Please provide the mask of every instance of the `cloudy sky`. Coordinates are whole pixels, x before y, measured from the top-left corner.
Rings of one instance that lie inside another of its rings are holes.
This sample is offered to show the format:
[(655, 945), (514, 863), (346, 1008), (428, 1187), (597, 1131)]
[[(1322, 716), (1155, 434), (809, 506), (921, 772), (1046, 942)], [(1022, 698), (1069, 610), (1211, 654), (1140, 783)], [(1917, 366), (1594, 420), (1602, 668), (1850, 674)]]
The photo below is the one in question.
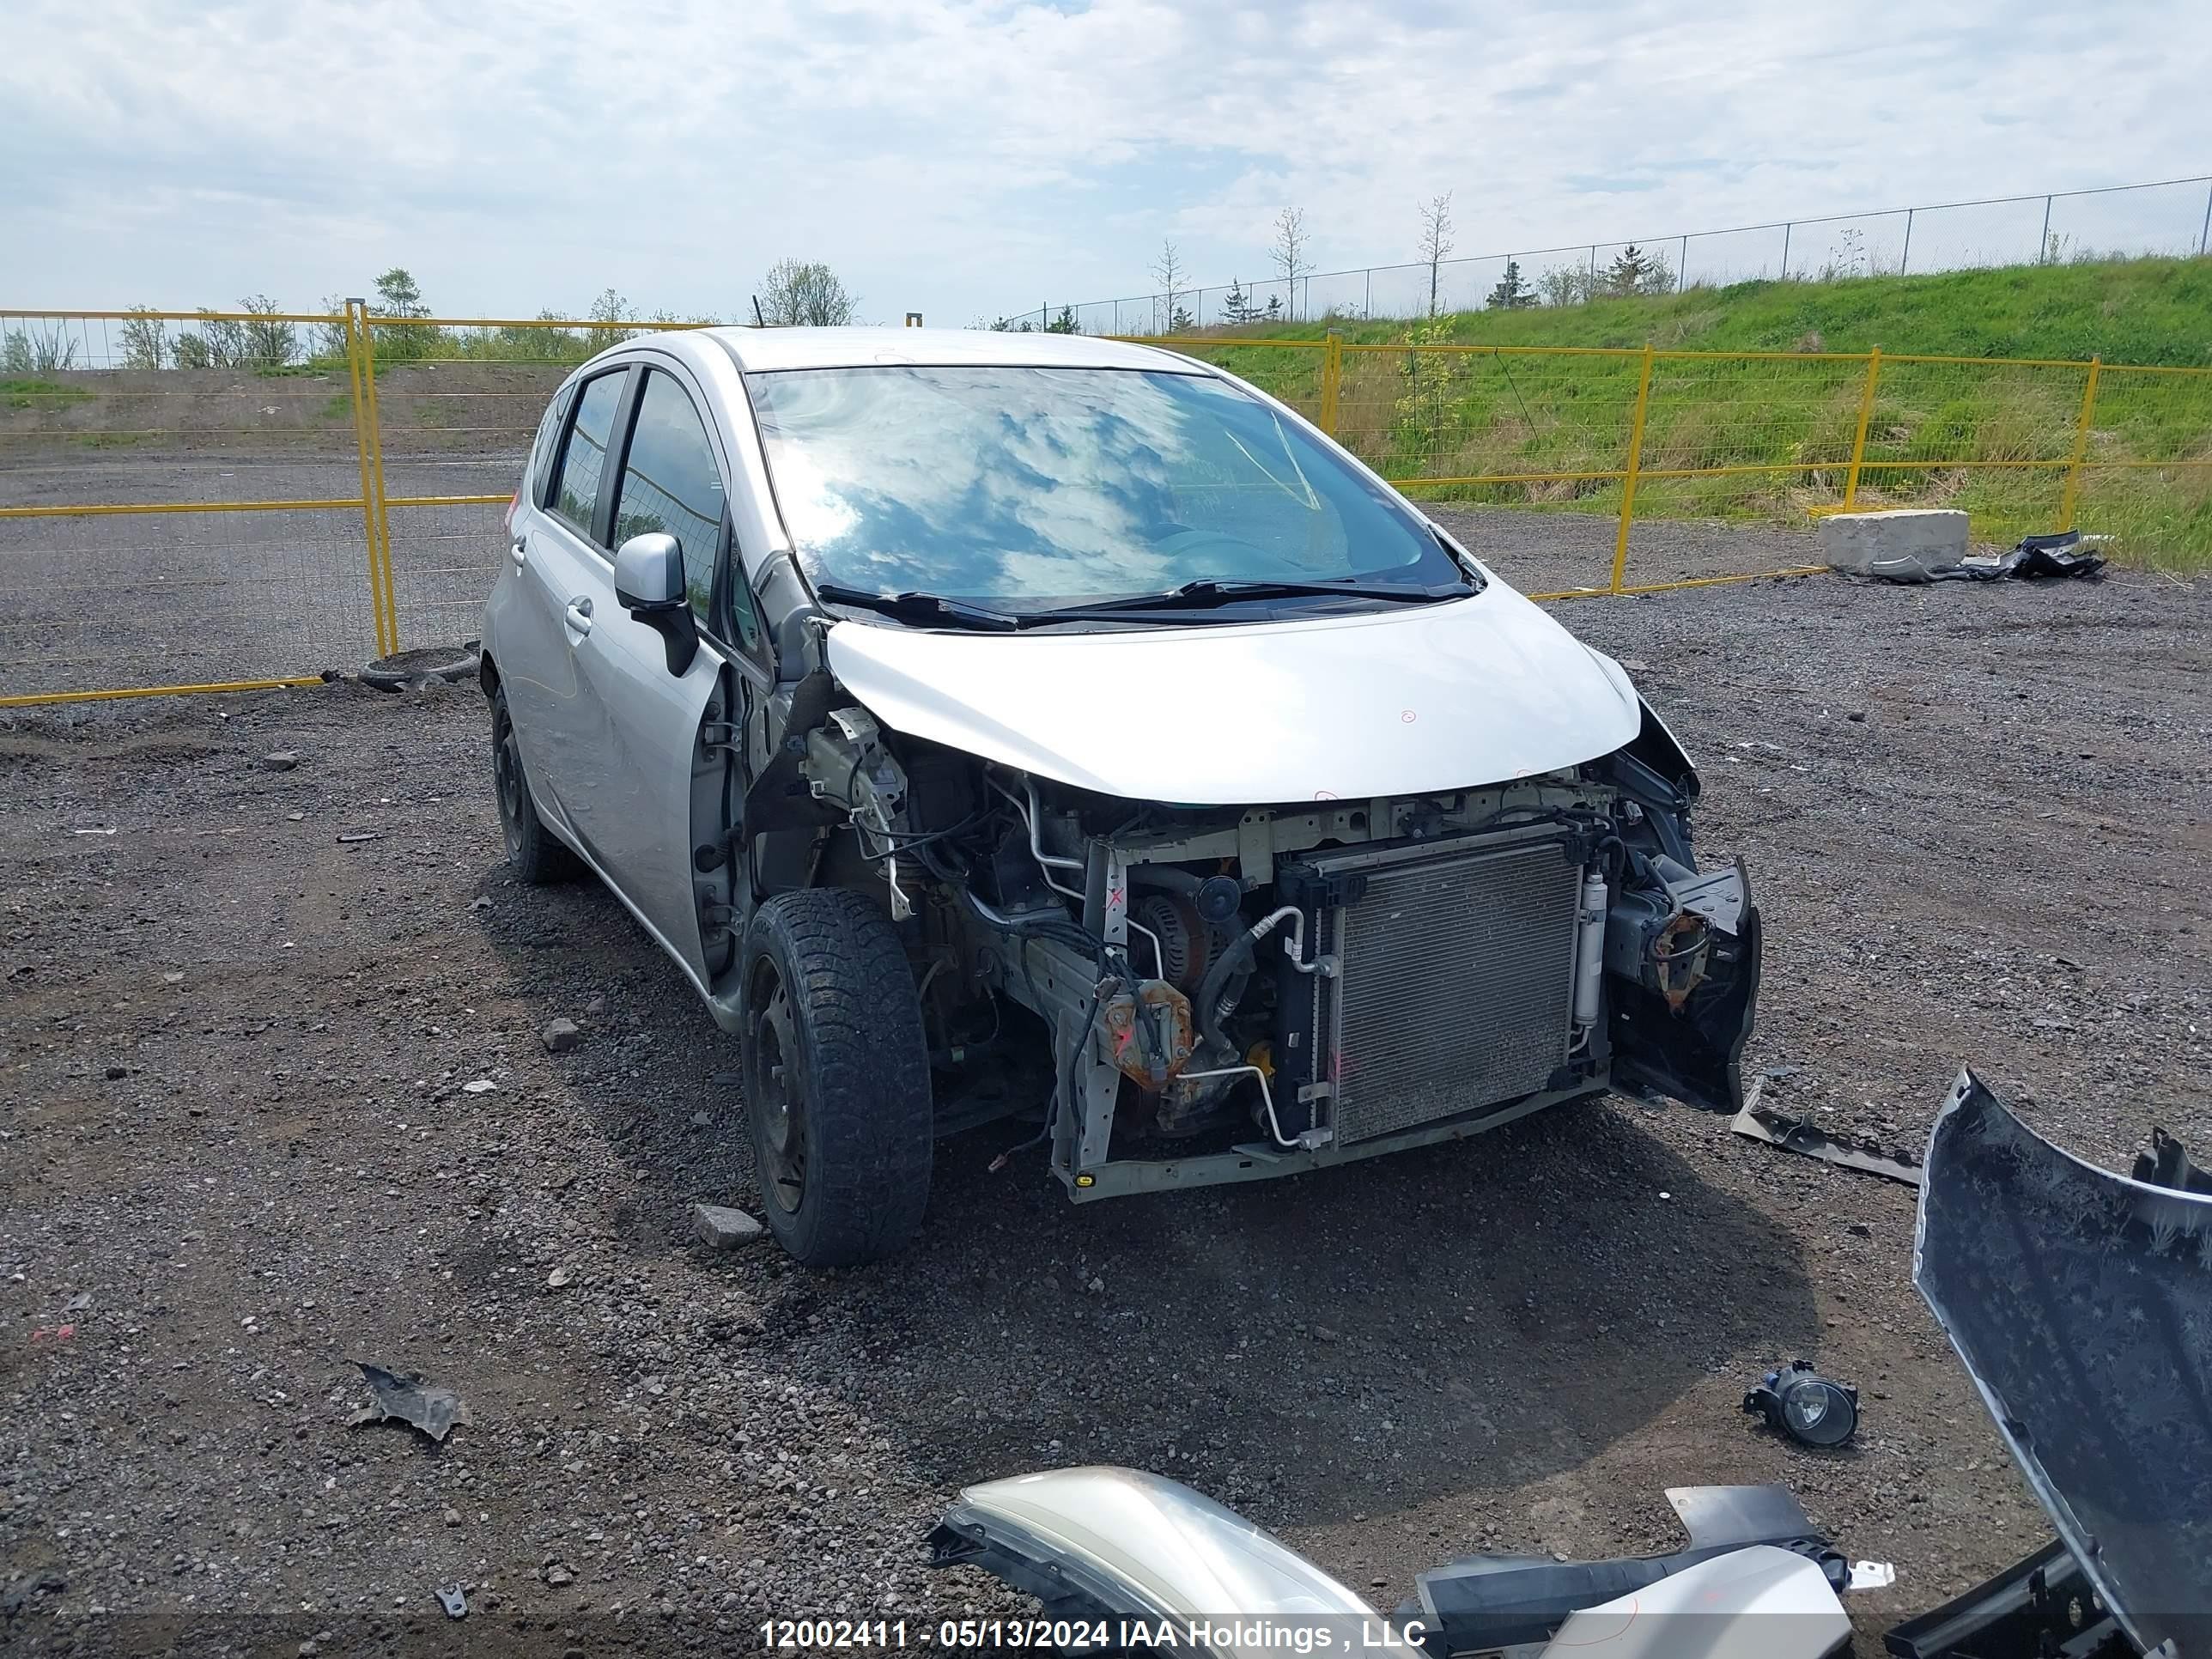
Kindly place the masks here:
[[(877, 321), (921, 309), (933, 324), (1144, 291), (1164, 238), (1202, 282), (1267, 275), (1270, 221), (1285, 204), (1304, 208), (1321, 270), (1413, 258), (1419, 201), (1449, 190), (1462, 254), (1613, 240), (1845, 210), (2212, 172), (2212, 8), (2197, 0), (1771, 0), (1764, 5), (1603, 0), (1583, 5), (1343, 0), (1249, 7), (1210, 0), (872, 0), (805, 6), (774, 0), (334, 4), (331, 0), (6, 0), (0, 67), (0, 307), (222, 305), (257, 291), (307, 309), (404, 264), (441, 315), (578, 311), (610, 284), (642, 309), (737, 315), (767, 265), (785, 254), (831, 262)], [(2193, 240), (2202, 190), (2131, 204), (2087, 202), (2060, 228), (2099, 246), (2126, 239), (2153, 206), (2166, 241)], [(2039, 209), (1985, 233), (2034, 240)], [(1826, 231), (1810, 235), (1814, 259), (1838, 246)]]

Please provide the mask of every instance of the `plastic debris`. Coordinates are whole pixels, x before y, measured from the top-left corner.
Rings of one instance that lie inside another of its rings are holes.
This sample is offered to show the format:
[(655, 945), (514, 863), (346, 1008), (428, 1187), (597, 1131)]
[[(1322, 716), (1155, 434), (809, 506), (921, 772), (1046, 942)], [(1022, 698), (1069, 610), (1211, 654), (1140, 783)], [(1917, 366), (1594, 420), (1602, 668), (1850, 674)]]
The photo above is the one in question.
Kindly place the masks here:
[(441, 1385), (428, 1383), (418, 1375), (396, 1373), (369, 1363), (357, 1362), (374, 1398), (374, 1403), (361, 1408), (349, 1419), (349, 1426), (398, 1419), (413, 1426), (436, 1442), (443, 1443), (453, 1426), (471, 1422), (465, 1404), (456, 1392)]
[(1762, 1105), (1763, 1084), (1756, 1080), (1747, 1094), (1744, 1106), (1730, 1123), (1734, 1133), (1844, 1168), (1881, 1176), (1917, 1188), (1923, 1179), (1917, 1160), (1905, 1149), (1885, 1149), (1870, 1142), (1856, 1139)]
[(2085, 537), (2075, 531), (2046, 535), (2029, 535), (2004, 554), (1992, 557), (1970, 556), (1955, 564), (1931, 564), (1911, 553), (1875, 560), (1868, 573), (1880, 580), (1912, 584), (1947, 580), (1990, 581), (2011, 578), (2027, 579), (2097, 577), (2107, 562), (2105, 555), (2094, 548), (2111, 540), (2107, 536)]
[(1896, 1582), (1896, 1569), (1892, 1563), (1870, 1560), (1852, 1562), (1846, 1589), (1856, 1591), (1889, 1588)]
[(434, 1591), (448, 1619), (458, 1620), (465, 1617), (469, 1610), (464, 1586), (457, 1583), (451, 1585), (438, 1587)]

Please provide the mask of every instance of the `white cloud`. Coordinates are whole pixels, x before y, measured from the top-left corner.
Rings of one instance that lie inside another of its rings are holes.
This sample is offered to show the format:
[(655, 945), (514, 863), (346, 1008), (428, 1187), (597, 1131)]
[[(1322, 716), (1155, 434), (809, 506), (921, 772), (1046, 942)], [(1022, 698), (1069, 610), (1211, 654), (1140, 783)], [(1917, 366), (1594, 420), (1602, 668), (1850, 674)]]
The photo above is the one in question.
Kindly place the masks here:
[(1723, 4), (1692, 14), (1674, 0), (1477, 9), (1442, 0), (1267, 6), (1109, 0), (1085, 8), (1003, 0), (604, 5), (570, 0), (200, 5), (15, 0), (0, 89), (11, 116), (0, 195), (5, 304), (216, 303), (264, 289), (291, 305), (363, 289), (375, 270), (405, 263), (441, 312), (502, 314), (579, 307), (610, 283), (642, 306), (738, 313), (762, 270), (782, 254), (830, 259), (879, 317), (922, 308), (934, 321), (1143, 289), (1161, 237), (1172, 234), (1202, 281), (1265, 276), (1268, 221), (1285, 202), (1306, 207), (1322, 269), (1412, 257), (1415, 202), (1452, 190), (1461, 253), (1632, 237), (1844, 209), (2185, 174), (2212, 166), (2201, 64), (2212, 60), (2212, 14), (2198, 4)]

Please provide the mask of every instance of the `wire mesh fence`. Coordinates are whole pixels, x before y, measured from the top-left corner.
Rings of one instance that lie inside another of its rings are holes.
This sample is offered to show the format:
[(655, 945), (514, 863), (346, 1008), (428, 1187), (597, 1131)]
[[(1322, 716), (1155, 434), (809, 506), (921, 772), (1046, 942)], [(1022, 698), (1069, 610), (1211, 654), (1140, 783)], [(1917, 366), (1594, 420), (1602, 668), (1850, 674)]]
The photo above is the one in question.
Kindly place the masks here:
[(1793, 219), (1715, 230), (1682, 231), (1445, 259), (1436, 264), (1395, 264), (1216, 284), (1089, 302), (1048, 301), (1005, 317), (1005, 325), (1113, 335), (1164, 334), (1238, 322), (1402, 319), (1506, 306), (1574, 303), (1610, 292), (1662, 293), (1759, 279), (1824, 279), (2142, 256), (2185, 257), (2212, 252), (2212, 175), (2156, 182)]
[[(2196, 562), (2212, 554), (2212, 370), (2108, 367), (2096, 363), (1804, 352), (1738, 353), (1340, 341), (1178, 339), (1161, 343), (1238, 374), (1297, 406), (1396, 486), (1421, 500), (1605, 516), (1614, 524), (1569, 584), (1571, 592), (1617, 592), (1812, 568), (1818, 517), (1844, 508), (1942, 506), (1967, 511), (1975, 538), (2003, 546), (2025, 534), (2086, 524), (2136, 555)], [(1747, 569), (1725, 552), (1726, 536), (1632, 535), (1656, 520), (1761, 523), (1793, 529), (1806, 562)]]
[[(501, 556), (501, 516), (550, 395), (571, 367), (617, 340), (663, 324), (382, 317), (355, 301), (342, 313), (57, 313), (0, 318), (0, 704), (300, 682), (396, 651), (469, 639)], [(1542, 573), (1547, 595), (1626, 592), (1812, 568), (1817, 518), (1840, 507), (1957, 506), (1986, 543), (2073, 524), (2114, 533), (2129, 552), (2199, 563), (2212, 554), (2212, 370), (1881, 355), (1470, 346), (1419, 341), (1171, 337), (1150, 342), (1216, 366), (1284, 400), (1416, 499), (1568, 516), (1571, 567)], [(1717, 525), (1755, 521), (1788, 532), (1759, 537), (1757, 558)], [(1483, 550), (1514, 580), (1509, 533)]]
[(376, 428), (383, 453), (380, 471), (392, 588), (392, 632), (401, 644), (456, 641), (474, 635), (486, 592), (497, 571), (501, 520), (540, 418), (566, 373), (599, 351), (655, 329), (688, 325), (535, 319), (484, 320), (423, 318), (372, 318), (365, 330), (375, 365)]

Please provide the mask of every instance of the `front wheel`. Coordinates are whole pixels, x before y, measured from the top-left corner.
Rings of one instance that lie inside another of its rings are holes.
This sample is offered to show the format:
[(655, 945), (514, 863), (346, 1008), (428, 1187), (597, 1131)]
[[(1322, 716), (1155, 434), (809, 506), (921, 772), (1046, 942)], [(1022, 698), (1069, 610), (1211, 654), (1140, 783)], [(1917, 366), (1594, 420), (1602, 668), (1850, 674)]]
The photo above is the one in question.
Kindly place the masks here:
[(743, 955), (744, 1018), (741, 1037), (745, 1103), (767, 1224), (790, 1255), (810, 1268), (851, 1265), (896, 1254), (918, 1232), (927, 1203), (933, 1163), (933, 1109), (924, 1028), (911, 969), (890, 919), (866, 896), (845, 890), (816, 889), (780, 895), (758, 907), (747, 930)]

